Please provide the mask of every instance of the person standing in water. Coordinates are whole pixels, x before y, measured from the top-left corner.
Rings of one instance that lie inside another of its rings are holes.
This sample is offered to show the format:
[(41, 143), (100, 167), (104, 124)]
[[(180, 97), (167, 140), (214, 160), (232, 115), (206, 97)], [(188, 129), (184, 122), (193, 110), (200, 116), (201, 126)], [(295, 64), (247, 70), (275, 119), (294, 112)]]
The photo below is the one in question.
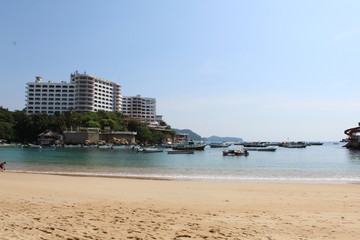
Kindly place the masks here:
[(2, 162), (1, 164), (0, 162), (0, 169), (3, 171), (5, 171), (5, 166), (6, 162)]

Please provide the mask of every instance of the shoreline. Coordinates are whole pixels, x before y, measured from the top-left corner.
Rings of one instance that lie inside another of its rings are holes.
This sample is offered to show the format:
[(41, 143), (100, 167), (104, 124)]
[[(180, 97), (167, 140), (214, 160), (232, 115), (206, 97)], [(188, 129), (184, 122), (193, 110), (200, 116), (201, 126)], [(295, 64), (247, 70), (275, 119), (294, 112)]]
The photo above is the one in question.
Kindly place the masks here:
[(91, 177), (108, 178), (131, 179), (147, 180), (170, 181), (175, 181), (198, 182), (206, 182), (213, 183), (211, 182), (226, 183), (269, 183), (308, 184), (323, 184), (346, 185), (348, 184), (353, 185), (360, 185), (360, 180), (345, 180), (333, 179), (329, 180), (325, 179), (314, 179), (284, 178), (254, 178), (232, 179), (213, 178), (189, 177), (150, 176), (138, 175), (116, 175), (108, 173), (101, 174), (97, 173), (85, 172), (48, 172), (16, 170), (8, 170), (7, 173), (39, 174), (48, 175), (68, 176), (79, 177)]
[(278, 183), (239, 183), (217, 182), (168, 181), (138, 179), (70, 176), (23, 173), (0, 172), (1, 185), (0, 192), (0, 200), (3, 213), (0, 217), (1, 235), (5, 239), (76, 239), (127, 239), (280, 239), (359, 239), (360, 189), (358, 185)]

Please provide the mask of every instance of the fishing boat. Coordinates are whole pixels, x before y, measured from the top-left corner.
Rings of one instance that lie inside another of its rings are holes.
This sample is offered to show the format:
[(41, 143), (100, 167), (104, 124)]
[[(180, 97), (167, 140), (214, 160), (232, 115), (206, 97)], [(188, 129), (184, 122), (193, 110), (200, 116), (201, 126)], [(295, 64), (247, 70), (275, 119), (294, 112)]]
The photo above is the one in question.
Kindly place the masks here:
[(230, 146), (232, 144), (226, 143), (222, 142), (224, 143), (211, 143), (209, 144), (211, 148), (225, 148)]
[(177, 144), (172, 147), (174, 151), (175, 150), (204, 150), (206, 146), (206, 145), (202, 143), (198, 143), (192, 141), (185, 143)]
[(314, 146), (320, 146), (324, 144), (321, 142), (310, 142), (307, 144)]
[(263, 147), (267, 147), (267, 144), (262, 142), (247, 142), (240, 144), (243, 145), (245, 147), (257, 147), (255, 148)]
[(167, 151), (168, 154), (194, 154), (194, 151), (196, 150), (176, 150), (172, 151)]
[(239, 156), (243, 155), (245, 156), (249, 155), (248, 151), (246, 150), (224, 150), (223, 152), (223, 156)]
[(283, 146), (281, 147), (288, 148), (306, 148), (307, 145), (306, 144), (298, 143), (286, 143), (288, 144), (283, 144)]
[(155, 148), (143, 148), (141, 152), (144, 153), (150, 153), (163, 152), (164, 150), (163, 149)]
[(246, 148), (247, 151), (263, 151), (272, 152), (276, 151), (276, 148)]

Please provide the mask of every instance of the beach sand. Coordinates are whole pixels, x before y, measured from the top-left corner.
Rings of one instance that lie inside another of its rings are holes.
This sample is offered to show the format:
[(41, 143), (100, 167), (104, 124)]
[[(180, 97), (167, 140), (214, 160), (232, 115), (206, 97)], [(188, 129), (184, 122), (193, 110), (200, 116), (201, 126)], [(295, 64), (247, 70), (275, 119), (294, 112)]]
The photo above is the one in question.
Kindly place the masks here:
[(293, 184), (273, 183), (218, 183), (110, 178), (64, 176), (0, 172), (1, 181), (0, 196), (1, 207), (0, 224), (0, 239), (360, 239), (360, 185)]

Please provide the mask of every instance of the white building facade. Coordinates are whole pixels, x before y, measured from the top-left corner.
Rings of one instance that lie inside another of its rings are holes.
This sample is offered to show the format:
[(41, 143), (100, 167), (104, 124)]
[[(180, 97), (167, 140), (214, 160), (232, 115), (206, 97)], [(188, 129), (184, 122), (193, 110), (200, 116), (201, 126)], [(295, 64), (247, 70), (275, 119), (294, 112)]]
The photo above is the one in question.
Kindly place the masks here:
[(122, 97), (122, 113), (128, 116), (129, 118), (138, 120), (140, 121), (149, 123), (154, 122), (162, 121), (162, 116), (156, 114), (156, 98), (141, 97), (141, 95), (136, 95), (138, 96), (130, 96), (132, 97), (127, 96)]
[(110, 111), (120, 111), (122, 103), (121, 91), (121, 86), (113, 82), (86, 74), (80, 74), (76, 72), (71, 74), (69, 83), (63, 81), (60, 83), (56, 83), (51, 81), (43, 82), (41, 77), (36, 77), (35, 82), (28, 82), (26, 88), (26, 110), (27, 114), (43, 113), (51, 115), (71, 110), (78, 111), (94, 112), (99, 110)]

